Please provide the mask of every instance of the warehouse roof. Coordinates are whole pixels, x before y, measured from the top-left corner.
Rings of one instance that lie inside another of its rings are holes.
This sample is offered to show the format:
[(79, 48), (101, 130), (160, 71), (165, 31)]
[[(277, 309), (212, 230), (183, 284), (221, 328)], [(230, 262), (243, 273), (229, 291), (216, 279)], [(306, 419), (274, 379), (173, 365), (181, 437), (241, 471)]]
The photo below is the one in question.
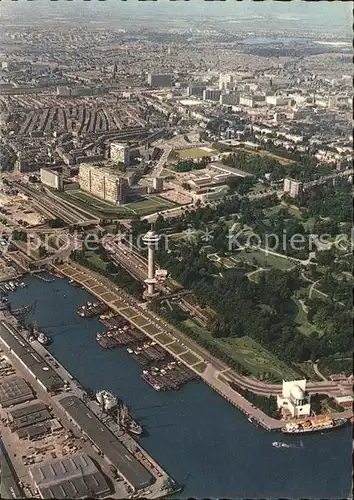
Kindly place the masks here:
[(0, 324), (0, 338), (6, 346), (12, 350), (17, 357), (28, 369), (38, 381), (40, 381), (47, 391), (55, 391), (63, 388), (64, 382), (54, 370), (17, 331), (17, 330), (6, 322), (2, 321)]
[(44, 403), (40, 402), (36, 402), (32, 404), (24, 406), (23, 407), (12, 410), (10, 413), (11, 418), (14, 419), (19, 418), (25, 415), (29, 415), (36, 412), (41, 411), (46, 409), (46, 405)]
[(77, 396), (67, 396), (60, 400), (60, 403), (69, 415), (113, 465), (135, 489), (141, 489), (147, 487), (152, 481), (152, 476), (140, 463), (120, 442), (111, 432), (96, 416)]
[(52, 461), (52, 462), (30, 468), (30, 472), (41, 494), (42, 498), (57, 498), (55, 499), (69, 498), (74, 499), (92, 497), (109, 493), (110, 490), (103, 475), (97, 468), (89, 456), (84, 454)]
[(32, 390), (24, 379), (19, 377), (12, 377), (14, 378), (9, 378), (0, 382), (0, 406), (4, 408), (13, 405), (19, 404), (29, 400), (34, 399), (34, 396)]

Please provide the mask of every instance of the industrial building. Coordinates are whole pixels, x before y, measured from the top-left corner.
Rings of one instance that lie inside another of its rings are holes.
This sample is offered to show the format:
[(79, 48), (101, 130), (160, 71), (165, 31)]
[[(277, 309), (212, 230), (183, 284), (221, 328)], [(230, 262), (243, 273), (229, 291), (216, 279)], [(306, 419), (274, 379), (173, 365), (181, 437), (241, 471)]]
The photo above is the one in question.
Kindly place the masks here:
[(75, 423), (78, 427), (103, 454), (106, 458), (117, 470), (135, 491), (141, 489), (148, 487), (153, 481), (153, 476), (140, 463), (121, 443), (84, 403), (77, 396), (67, 396), (58, 401), (65, 411), (69, 419)]
[(114, 169), (107, 167), (101, 167), (97, 165), (81, 164), (79, 170), (79, 183), (81, 189), (97, 197), (114, 204), (124, 204), (126, 200), (128, 188), (128, 180), (124, 174)]
[(172, 75), (170, 74), (157, 74), (149, 73), (148, 76), (148, 85), (155, 88), (158, 87), (163, 87), (161, 88), (167, 87), (171, 87), (172, 85)]
[(105, 478), (88, 455), (82, 454), (79, 455), (63, 458), (36, 466), (30, 467), (29, 471), (35, 485), (43, 499), (64, 499), (68, 498), (72, 499), (91, 498), (108, 494), (110, 489)]
[(0, 407), (5, 408), (22, 403), (29, 401), (35, 398), (32, 390), (26, 381), (22, 378), (16, 376), (12, 378), (7, 379), (0, 382)]
[(0, 439), (0, 499), (12, 499), (18, 500), (25, 497), (23, 492), (19, 486), (19, 482), (18, 478), (15, 473), (14, 468), (12, 464), (4, 444)]
[(115, 142), (110, 144), (110, 157), (112, 161), (119, 163), (123, 163), (124, 165), (128, 165), (129, 163), (129, 148), (126, 144), (120, 143), (115, 143)]
[[(13, 353), (16, 358), (38, 382), (44, 390), (50, 393), (56, 393), (64, 388), (64, 382), (56, 372), (14, 328), (3, 320), (0, 324), (0, 344), (2, 344)], [(34, 399), (27, 394), (27, 399), (23, 399), (25, 396), (20, 392), (18, 397), (22, 397), (23, 400)], [(19, 404), (21, 401), (18, 401), (10, 404)], [(5, 384), (5, 381), (0, 384)]]
[(55, 189), (59, 191), (63, 191), (63, 174), (54, 170), (52, 170), (48, 168), (41, 168), (40, 171), (40, 175), (41, 183), (45, 185)]

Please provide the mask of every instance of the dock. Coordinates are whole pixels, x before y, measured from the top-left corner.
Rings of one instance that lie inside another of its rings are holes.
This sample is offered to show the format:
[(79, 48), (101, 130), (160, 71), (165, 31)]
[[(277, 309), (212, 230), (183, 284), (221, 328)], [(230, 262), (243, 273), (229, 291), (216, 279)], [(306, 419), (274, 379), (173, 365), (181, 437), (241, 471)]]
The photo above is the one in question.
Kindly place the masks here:
[[(1, 313), (0, 324), (0, 349), (5, 348), (7, 356), (14, 359), (14, 368), (19, 369), (30, 385), (36, 388), (36, 392), (53, 410), (58, 415), (61, 422), (67, 424), (70, 429), (73, 425), (80, 433), (84, 442), (92, 443), (95, 451), (83, 444), (91, 455), (98, 461), (102, 463), (101, 454), (110, 464), (109, 470), (114, 480), (122, 476), (128, 490), (123, 494), (114, 498), (132, 498), (136, 495), (149, 499), (159, 498), (180, 491), (180, 487), (144, 449), (121, 427), (116, 422), (103, 412), (99, 405), (88, 396), (87, 392), (73, 376), (38, 342), (27, 343), (25, 330), (19, 331), (16, 319), (8, 313)], [(27, 354), (31, 349), (36, 353), (36, 364), (28, 363)], [(11, 375), (14, 369), (6, 365), (1, 369), (1, 374)], [(123, 491), (121, 486), (115, 484), (119, 491)]]

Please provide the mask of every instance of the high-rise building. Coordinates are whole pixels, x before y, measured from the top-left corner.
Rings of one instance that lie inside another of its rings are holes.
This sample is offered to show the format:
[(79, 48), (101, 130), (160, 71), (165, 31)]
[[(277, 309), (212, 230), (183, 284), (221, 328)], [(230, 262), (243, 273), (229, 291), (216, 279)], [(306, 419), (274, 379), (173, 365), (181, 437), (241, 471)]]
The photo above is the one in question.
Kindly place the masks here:
[(157, 74), (149, 73), (148, 76), (148, 85), (152, 87), (171, 87), (172, 85), (172, 75), (170, 74)]
[(188, 87), (187, 88), (187, 96), (195, 96), (202, 97), (203, 95), (204, 90), (206, 89), (206, 85), (197, 83), (190, 83)]
[(230, 89), (234, 86), (233, 85), (234, 80), (232, 75), (228, 74), (220, 74), (219, 79), (219, 90), (225, 90)]
[(203, 92), (203, 100), (213, 101), (217, 101), (220, 99), (221, 91), (217, 89), (205, 89)]
[(63, 176), (61, 172), (59, 172), (46, 168), (41, 168), (40, 171), (40, 176), (42, 184), (53, 188), (59, 191), (63, 191)]
[(153, 180), (153, 187), (155, 192), (159, 192), (163, 191), (163, 188), (164, 182), (163, 178), (159, 177), (154, 177)]
[(110, 146), (110, 157), (112, 161), (126, 165), (129, 163), (129, 148), (126, 144), (118, 143), (111, 143)]
[(127, 179), (124, 176), (124, 174), (119, 174), (113, 169), (97, 166), (99, 165), (81, 164), (79, 170), (79, 183), (81, 189), (95, 196), (115, 204), (124, 204), (126, 201), (127, 193), (129, 188)]

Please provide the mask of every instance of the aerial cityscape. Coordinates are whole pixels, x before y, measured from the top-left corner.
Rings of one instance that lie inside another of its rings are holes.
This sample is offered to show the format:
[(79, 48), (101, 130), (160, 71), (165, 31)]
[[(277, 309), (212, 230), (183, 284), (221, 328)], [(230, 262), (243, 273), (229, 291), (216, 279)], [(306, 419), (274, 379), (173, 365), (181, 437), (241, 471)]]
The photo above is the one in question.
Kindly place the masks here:
[(352, 10), (349, 2), (266, 1), (262, 2), (155, 1), (56, 2), (39, 0), (17, 2), (2, 0), (0, 24), (0, 495), (1, 499), (250, 498), (352, 498), (353, 352), (352, 320), (353, 252), (352, 206), (353, 159)]

